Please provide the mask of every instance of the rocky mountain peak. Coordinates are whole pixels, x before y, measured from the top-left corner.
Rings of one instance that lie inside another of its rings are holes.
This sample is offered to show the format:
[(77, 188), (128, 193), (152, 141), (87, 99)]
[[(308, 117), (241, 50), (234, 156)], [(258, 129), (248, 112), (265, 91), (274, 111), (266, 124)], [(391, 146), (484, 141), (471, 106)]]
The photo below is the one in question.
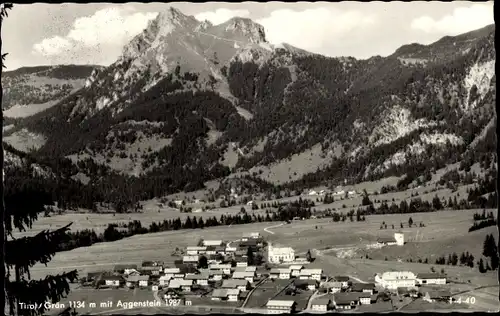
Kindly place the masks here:
[(223, 22), (224, 27), (224, 31), (228, 33), (235, 33), (238, 35), (243, 36), (248, 38), (250, 42), (255, 43), (267, 43), (264, 27), (248, 18), (235, 17), (224, 23)]

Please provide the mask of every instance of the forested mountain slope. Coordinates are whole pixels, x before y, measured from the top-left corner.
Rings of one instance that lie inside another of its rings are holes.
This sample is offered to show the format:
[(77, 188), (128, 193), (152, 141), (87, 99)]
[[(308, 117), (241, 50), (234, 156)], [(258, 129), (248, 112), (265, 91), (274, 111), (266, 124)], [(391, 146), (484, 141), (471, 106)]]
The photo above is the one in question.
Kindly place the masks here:
[[(455, 37), (446, 37), (430, 45), (411, 44), (402, 47), (390, 56), (359, 60), (350, 57), (330, 58), (307, 52), (286, 44), (274, 46), (266, 41), (264, 28), (248, 19), (234, 18), (218, 26), (199, 21), (173, 8), (160, 15), (140, 34), (124, 47), (122, 56), (110, 66), (93, 72), (82, 88), (46, 110), (23, 120), (6, 133), (10, 134), (23, 129), (43, 135), (47, 142), (33, 154), (37, 157), (68, 157), (79, 167), (78, 171), (106, 186), (119, 186), (134, 200), (180, 190), (192, 190), (203, 187), (205, 181), (226, 176), (236, 171), (265, 169), (288, 160), (295, 155), (318, 149), (322, 162), (311, 174), (298, 174), (291, 186), (303, 186), (344, 180), (357, 181), (413, 172), (427, 172), (458, 160), (476, 160), (481, 155), (492, 157), (496, 148), (494, 141), (496, 79), (495, 74), (494, 25)], [(95, 177), (95, 166), (107, 172)]]

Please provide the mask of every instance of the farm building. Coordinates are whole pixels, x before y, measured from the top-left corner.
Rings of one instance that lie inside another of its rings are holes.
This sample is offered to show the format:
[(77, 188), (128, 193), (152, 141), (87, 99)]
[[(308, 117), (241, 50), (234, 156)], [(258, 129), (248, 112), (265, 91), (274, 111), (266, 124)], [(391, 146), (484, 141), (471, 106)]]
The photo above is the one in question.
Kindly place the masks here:
[(407, 271), (392, 271), (388, 272), (385, 272), (381, 275), (377, 274), (375, 277), (376, 284), (377, 283), (384, 288), (388, 289), (395, 290), (399, 287), (415, 287), (416, 281), (416, 277), (414, 273)]
[(224, 280), (222, 285), (222, 289), (238, 289), (241, 291), (245, 291), (249, 289), (250, 288), (250, 284), (247, 280), (235, 279), (232, 279), (228, 280)]
[(394, 233), (394, 236), (392, 237), (379, 237), (377, 241), (379, 245), (389, 245), (387, 246), (394, 245), (403, 246), (405, 242), (404, 241), (404, 234), (400, 232)]
[(254, 281), (255, 276), (255, 272), (248, 272), (244, 271), (246, 272), (234, 272), (232, 276), (233, 279), (242, 279), (246, 280), (251, 283), (255, 282)]
[(194, 255), (205, 254), (207, 247), (205, 246), (188, 246), (186, 249), (187, 256), (188, 255)]
[(175, 279), (174, 279), (169, 282), (168, 287), (170, 289), (180, 289), (185, 292), (190, 292), (193, 284), (193, 280)]
[(375, 284), (373, 283), (354, 283), (350, 286), (350, 290), (353, 292), (361, 292), (373, 294), (375, 290)]
[(163, 287), (164, 286), (168, 285), (168, 283), (173, 276), (174, 275), (170, 276), (162, 275), (164, 276), (160, 276), (159, 281), (159, 285)]
[(217, 254), (216, 249), (217, 246), (207, 246), (206, 251), (206, 255), (212, 256)]
[(425, 284), (437, 284), (441, 285), (446, 284), (446, 275), (437, 273), (418, 273), (416, 277), (416, 283), (420, 285)]
[(134, 276), (129, 276), (126, 280), (126, 286), (129, 287), (133, 287), (138, 286), (142, 288), (144, 288), (148, 286), (149, 282), (149, 275), (132, 275)]
[(141, 267), (140, 270), (141, 274), (156, 275), (160, 275), (161, 270), (162, 272), (162, 267), (160, 266), (148, 266), (144, 267)]
[(253, 201), (249, 201), (245, 204), (248, 206), (251, 206), (255, 203)]
[(321, 284), (321, 287), (325, 289), (329, 293), (336, 293), (341, 291), (342, 289), (342, 283), (340, 282), (325, 282)]
[(198, 263), (199, 259), (198, 255), (195, 255), (191, 256), (183, 256), (183, 263)]
[(255, 239), (260, 238), (260, 233), (258, 232), (250, 232), (252, 233), (247, 233), (243, 234), (243, 236), (242, 241), (246, 241), (250, 239)]
[(206, 246), (219, 246), (223, 245), (223, 241), (221, 240), (203, 240), (203, 245)]
[(270, 243), (268, 246), (268, 262), (271, 263), (276, 263), (293, 262), (295, 259), (295, 251), (290, 247), (273, 247)]
[(396, 242), (395, 238), (391, 237), (380, 237), (377, 239), (377, 243), (380, 245), (396, 245), (397, 242)]
[(237, 247), (230, 246), (226, 246), (225, 251), (226, 254), (231, 253), (235, 253), (237, 251)]
[(292, 300), (269, 300), (266, 305), (267, 310), (269, 314), (289, 313), (288, 314), (295, 312), (296, 303)]
[(184, 279), (187, 280), (192, 280), (194, 283), (195, 284), (202, 286), (208, 286), (208, 281), (209, 277), (208, 273), (206, 274), (194, 274), (186, 275)]
[(229, 275), (231, 274), (231, 264), (210, 264), (209, 266), (209, 270), (222, 270), (224, 274)]
[(290, 266), (289, 267), (289, 268), (291, 272), (291, 276), (294, 277), (298, 277), (300, 275), (300, 271), (303, 267), (303, 265), (292, 265)]
[(138, 268), (137, 265), (133, 264), (121, 264), (114, 266), (113, 271), (113, 272), (129, 274), (128, 273), (133, 270), (137, 271)]
[(342, 288), (347, 288), (349, 285), (349, 280), (350, 280), (348, 276), (336, 276), (335, 275), (334, 280), (341, 283), (342, 284)]
[(313, 279), (319, 281), (321, 280), (322, 274), (322, 269), (301, 269), (299, 273), (299, 278), (302, 279)]
[(222, 270), (210, 270), (209, 273), (209, 280), (214, 281), (218, 281), (223, 279), (224, 273)]
[(333, 305), (331, 300), (327, 298), (318, 298), (320, 299), (315, 299), (311, 304), (311, 308), (313, 311), (324, 312), (328, 311), (328, 310), (332, 309)]
[(449, 302), (449, 301), (452, 296), (449, 290), (450, 289), (426, 289), (422, 290), (422, 288), (420, 292), (423, 296), (422, 295), (422, 299), (428, 302), (436, 302), (440, 301)]
[(103, 275), (101, 279), (101, 283), (102, 282), (107, 286), (118, 287), (124, 283), (124, 279), (120, 276), (108, 275)]
[(180, 273), (180, 269), (178, 268), (164, 268), (163, 272), (165, 277), (172, 278), (175, 274), (179, 274)]
[(275, 279), (290, 279), (291, 277), (291, 270), (288, 268), (274, 268), (270, 270), (270, 278)]
[(397, 295), (401, 297), (410, 297), (417, 298), (419, 295), (419, 293), (416, 288), (398, 287), (397, 290)]
[(86, 281), (88, 282), (98, 280), (96, 279), (100, 279), (103, 274), (103, 272), (101, 271), (99, 272), (91, 272), (87, 273)]
[(187, 273), (197, 273), (197, 271), (196, 267), (192, 264), (180, 264), (175, 266), (178, 267), (180, 271), (180, 273), (186, 274)]
[(294, 284), (296, 288), (305, 289), (312, 291), (316, 290), (318, 283), (316, 280), (310, 279), (303, 280), (301, 279), (296, 279), (294, 282)]
[(216, 255), (219, 254), (223, 256), (227, 253), (226, 252), (225, 246), (215, 246), (215, 253)]
[(212, 292), (211, 299), (214, 300), (222, 300), (233, 301), (238, 301), (240, 290), (238, 289), (216, 289)]
[(366, 305), (371, 304), (372, 300), (372, 296), (368, 293), (350, 292), (343, 292), (339, 293), (334, 293), (334, 305), (339, 309), (350, 309), (354, 308), (359, 305)]
[(256, 266), (251, 266), (245, 265), (247, 266), (237, 266), (233, 268), (234, 272), (256, 272), (257, 268)]
[(143, 261), (141, 265), (141, 268), (152, 267), (159, 267), (163, 268), (164, 262), (160, 261)]

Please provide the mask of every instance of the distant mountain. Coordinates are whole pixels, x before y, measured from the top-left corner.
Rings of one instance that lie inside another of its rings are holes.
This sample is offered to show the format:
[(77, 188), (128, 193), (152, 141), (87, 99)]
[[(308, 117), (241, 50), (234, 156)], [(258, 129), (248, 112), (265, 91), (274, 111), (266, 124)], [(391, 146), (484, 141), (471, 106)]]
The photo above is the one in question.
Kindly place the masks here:
[(84, 65), (80, 66), (72, 65), (57, 66), (23, 67), (13, 71), (2, 72), (2, 77), (3, 95), (2, 106), (5, 116), (15, 118), (29, 116), (46, 109), (54, 105), (68, 95), (84, 86), (85, 81), (90, 75), (93, 69), (103, 67), (99, 66)]
[[(41, 156), (68, 157), (76, 163), (84, 159), (123, 175), (123, 181), (113, 175), (113, 182), (122, 181), (137, 196), (154, 196), (179, 190), (192, 190), (202, 187), (205, 181), (247, 171), (274, 183), (304, 186), (347, 179), (358, 181), (408, 173), (425, 173), (449, 163), (494, 154), (490, 136), (496, 125), (494, 25), (455, 37), (446, 37), (430, 45), (411, 44), (403, 46), (390, 56), (358, 60), (351, 57), (329, 58), (285, 44), (275, 46), (268, 43), (262, 26), (248, 19), (234, 18), (218, 26), (187, 16), (175, 9), (169, 9), (150, 22), (147, 28), (128, 43), (117, 61), (108, 67), (93, 71), (83, 87), (48, 109), (25, 119), (5, 133), (11, 136), (23, 130), (44, 136), (45, 141), (35, 154)], [(93, 172), (80, 170), (91, 178)]]

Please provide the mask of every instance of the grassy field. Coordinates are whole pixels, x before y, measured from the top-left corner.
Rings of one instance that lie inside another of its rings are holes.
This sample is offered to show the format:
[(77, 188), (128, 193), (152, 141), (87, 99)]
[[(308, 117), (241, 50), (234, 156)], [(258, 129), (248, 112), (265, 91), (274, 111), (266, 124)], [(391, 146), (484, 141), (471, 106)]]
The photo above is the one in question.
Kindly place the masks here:
[(268, 279), (259, 285), (253, 292), (247, 302), (244, 308), (263, 308), (267, 302), (269, 300), (276, 296), (278, 293), (288, 286), (292, 282), (289, 280), (279, 280), (281, 279), (274, 280)]

